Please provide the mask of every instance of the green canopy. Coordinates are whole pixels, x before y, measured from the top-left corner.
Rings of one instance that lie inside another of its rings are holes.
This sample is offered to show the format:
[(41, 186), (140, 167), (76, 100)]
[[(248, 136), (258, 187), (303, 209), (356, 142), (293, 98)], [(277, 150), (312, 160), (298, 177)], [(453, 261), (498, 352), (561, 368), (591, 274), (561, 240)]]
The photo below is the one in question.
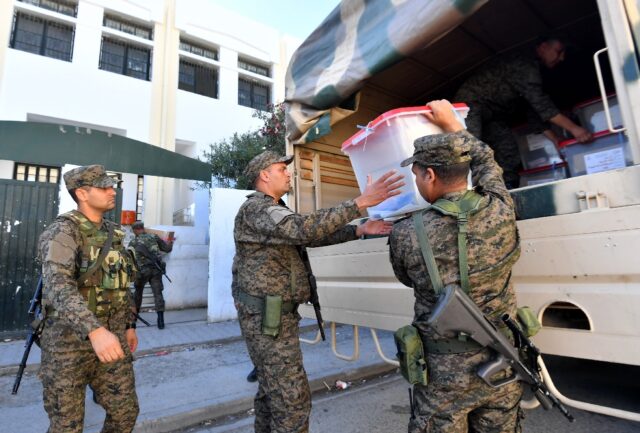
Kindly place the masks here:
[(292, 144), (308, 143), (330, 132), (331, 126), (356, 110), (358, 98), (356, 93), (361, 89), (368, 78), (396, 63), (417, 50), (429, 45), (448, 33), (488, 0), (344, 0), (303, 43), (294, 54), (287, 71), (285, 100), (287, 136)]
[(139, 141), (117, 135), (82, 127), (33, 122), (7, 121), (0, 121), (0, 158), (27, 163), (61, 166), (65, 164), (83, 165), (100, 164), (109, 170), (127, 173), (206, 181), (211, 180), (211, 167), (204, 162)]

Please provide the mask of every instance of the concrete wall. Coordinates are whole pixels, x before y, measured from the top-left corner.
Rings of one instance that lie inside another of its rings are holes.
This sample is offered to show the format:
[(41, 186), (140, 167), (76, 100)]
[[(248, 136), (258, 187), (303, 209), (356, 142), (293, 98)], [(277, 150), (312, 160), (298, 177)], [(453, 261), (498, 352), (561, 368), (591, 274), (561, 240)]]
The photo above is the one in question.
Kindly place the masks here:
[(207, 230), (200, 228), (181, 226), (165, 226), (159, 225), (149, 227), (155, 229), (175, 232), (176, 239), (171, 253), (166, 254), (165, 258), (167, 275), (171, 278), (172, 282), (163, 277), (164, 291), (163, 293), (167, 309), (180, 309), (196, 307), (203, 307), (207, 305), (208, 269), (209, 258), (208, 235)]
[(208, 313), (208, 320), (212, 322), (231, 319), (237, 316), (231, 293), (231, 286), (232, 278), (231, 271), (235, 249), (233, 234), (234, 220), (239, 208), (252, 191), (216, 188), (211, 190), (211, 215), (209, 257), (210, 257), (209, 268)]

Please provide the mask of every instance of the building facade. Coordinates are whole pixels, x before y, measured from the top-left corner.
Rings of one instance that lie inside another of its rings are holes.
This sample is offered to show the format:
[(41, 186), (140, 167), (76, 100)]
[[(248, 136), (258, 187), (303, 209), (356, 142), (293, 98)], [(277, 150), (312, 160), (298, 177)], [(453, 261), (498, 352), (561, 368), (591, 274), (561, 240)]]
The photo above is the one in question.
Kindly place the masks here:
[[(69, 125), (121, 135), (196, 159), (208, 145), (239, 132), (244, 132), (258, 126), (259, 120), (252, 117), (254, 111), (284, 98), (284, 77), (289, 59), (300, 42), (273, 29), (216, 6), (208, 0), (0, 0), (0, 120), (40, 122)], [(208, 223), (209, 191), (193, 190), (193, 181), (139, 175), (135, 173), (118, 173), (122, 179), (122, 209), (133, 211), (149, 225), (187, 224), (204, 227)], [(63, 188), (62, 173), (74, 166), (37, 165), (22, 161), (0, 160), (0, 178), (57, 183)], [(60, 212), (75, 206), (65, 192), (60, 195)]]

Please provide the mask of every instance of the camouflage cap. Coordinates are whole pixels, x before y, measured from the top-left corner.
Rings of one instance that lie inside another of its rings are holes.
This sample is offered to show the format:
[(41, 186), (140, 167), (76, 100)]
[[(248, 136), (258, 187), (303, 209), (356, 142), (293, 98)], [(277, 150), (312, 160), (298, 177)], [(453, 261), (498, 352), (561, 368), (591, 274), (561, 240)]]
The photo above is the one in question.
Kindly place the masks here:
[(419, 138), (414, 141), (414, 152), (413, 156), (402, 161), (400, 165), (403, 167), (416, 162), (429, 166), (447, 166), (471, 161), (469, 138), (466, 134), (452, 133), (443, 133), (424, 136)]
[(258, 177), (260, 172), (261, 171), (276, 163), (283, 163), (287, 164), (291, 163), (294, 157), (290, 155), (283, 156), (273, 151), (266, 151), (254, 157), (247, 165), (244, 170), (244, 174), (252, 185), (254, 184)]
[(143, 221), (138, 221), (140, 220), (136, 221), (131, 225), (131, 228), (135, 230), (136, 229), (144, 229), (144, 225)]
[(84, 186), (91, 186), (101, 188), (106, 188), (115, 186), (120, 181), (107, 175), (105, 168), (101, 165), (90, 165), (88, 166), (82, 166), (72, 169), (63, 175), (67, 190), (72, 190)]

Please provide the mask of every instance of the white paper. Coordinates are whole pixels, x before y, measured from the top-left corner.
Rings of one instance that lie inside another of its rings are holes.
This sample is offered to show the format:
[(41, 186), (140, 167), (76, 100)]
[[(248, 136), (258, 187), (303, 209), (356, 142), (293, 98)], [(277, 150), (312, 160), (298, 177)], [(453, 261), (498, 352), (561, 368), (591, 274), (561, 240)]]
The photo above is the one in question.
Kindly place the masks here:
[(550, 141), (544, 134), (533, 134), (527, 136), (527, 140), (529, 151), (534, 151), (540, 149), (544, 149), (545, 147)]
[(625, 159), (623, 146), (584, 155), (585, 166), (587, 174), (590, 174), (625, 167)]

